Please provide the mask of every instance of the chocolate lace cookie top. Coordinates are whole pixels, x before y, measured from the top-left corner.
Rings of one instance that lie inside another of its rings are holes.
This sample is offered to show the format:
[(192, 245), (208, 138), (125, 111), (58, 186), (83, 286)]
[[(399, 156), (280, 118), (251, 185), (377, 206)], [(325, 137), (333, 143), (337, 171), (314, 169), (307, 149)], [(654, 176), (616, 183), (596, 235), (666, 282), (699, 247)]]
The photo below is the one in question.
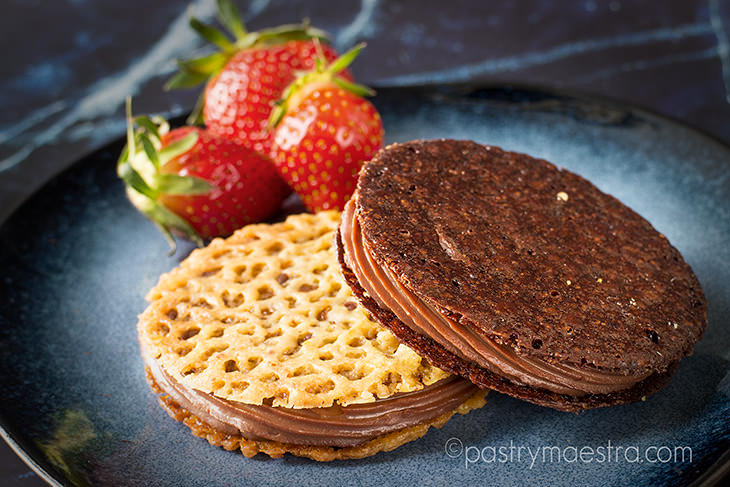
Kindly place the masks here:
[(376, 262), (392, 271), (405, 287), (465, 327), (521, 354), (549, 362), (594, 367), (629, 374), (666, 371), (670, 365), (690, 353), (706, 325), (706, 302), (697, 278), (677, 250), (641, 216), (582, 177), (542, 160), (467, 141), (439, 140), (407, 142), (387, 148), (362, 168), (355, 205), (364, 240)]

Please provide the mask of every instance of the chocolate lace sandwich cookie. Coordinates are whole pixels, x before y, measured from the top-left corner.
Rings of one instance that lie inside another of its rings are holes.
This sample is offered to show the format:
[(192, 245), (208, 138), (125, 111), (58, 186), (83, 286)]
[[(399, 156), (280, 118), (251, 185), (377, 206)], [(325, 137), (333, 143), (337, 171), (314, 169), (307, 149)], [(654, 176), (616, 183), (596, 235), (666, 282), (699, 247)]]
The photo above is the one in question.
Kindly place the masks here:
[(654, 392), (667, 382), (683, 357), (689, 355), (706, 327), (706, 303), (699, 282), (678, 251), (642, 217), (580, 176), (541, 160), (468, 141), (438, 140), (410, 142), (387, 147), (361, 169), (357, 190), (343, 214), (338, 234), (338, 249), (344, 276), (364, 306), (402, 341), (439, 368), (467, 377), (474, 384), (559, 410), (574, 411), (634, 401)]
[(469, 382), (432, 366), (372, 319), (358, 303), (341, 277), (334, 245), (334, 233), (340, 216), (335, 211), (311, 215), (292, 215), (283, 223), (246, 226), (226, 240), (216, 239), (208, 247), (194, 251), (178, 268), (163, 276), (147, 296), (150, 305), (140, 317), (138, 326), (140, 343), (151, 387), (160, 394), (159, 401), (172, 417), (188, 426), (194, 434), (229, 450), (240, 449), (247, 457), (262, 452), (277, 458), (287, 452), (321, 461), (369, 456), (423, 436), (430, 426), (442, 426), (456, 412), (463, 414), (484, 404), (484, 392)]

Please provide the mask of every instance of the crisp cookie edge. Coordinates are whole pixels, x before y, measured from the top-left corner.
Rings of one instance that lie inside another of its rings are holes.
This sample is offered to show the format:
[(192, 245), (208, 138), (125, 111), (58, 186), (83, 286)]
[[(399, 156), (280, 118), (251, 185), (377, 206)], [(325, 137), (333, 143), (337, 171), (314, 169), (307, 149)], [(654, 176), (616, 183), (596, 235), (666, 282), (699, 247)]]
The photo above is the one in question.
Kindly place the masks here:
[(220, 447), (228, 451), (240, 450), (243, 456), (250, 458), (259, 453), (265, 454), (272, 458), (281, 458), (286, 453), (320, 462), (365, 458), (381, 452), (391, 451), (404, 444), (422, 438), (431, 427), (441, 428), (457, 413), (463, 415), (480, 408), (486, 404), (485, 397), (488, 391), (479, 390), (455, 409), (429, 421), (397, 431), (385, 434), (354, 447), (337, 448), (333, 447), (296, 445), (264, 440), (249, 440), (239, 435), (228, 435), (216, 430), (198, 417), (172, 400), (157, 384), (152, 376), (147, 366), (145, 370), (147, 381), (151, 389), (157, 396), (158, 403), (172, 418), (188, 427), (193, 435), (206, 440), (212, 445)]

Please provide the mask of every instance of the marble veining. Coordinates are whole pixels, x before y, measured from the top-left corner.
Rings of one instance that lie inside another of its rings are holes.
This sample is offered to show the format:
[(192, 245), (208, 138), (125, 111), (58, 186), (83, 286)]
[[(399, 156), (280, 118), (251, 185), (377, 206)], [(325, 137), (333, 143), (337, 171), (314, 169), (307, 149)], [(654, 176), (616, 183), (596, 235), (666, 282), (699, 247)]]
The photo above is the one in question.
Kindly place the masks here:
[(720, 7), (719, 0), (709, 0), (710, 21), (717, 39), (717, 54), (721, 61), (726, 100), (730, 103), (730, 43), (724, 23), (719, 11)]
[(382, 82), (395, 85), (405, 85), (429, 82), (447, 83), (460, 81), (480, 76), (508, 71), (514, 71), (542, 64), (548, 64), (572, 56), (614, 48), (633, 46), (654, 42), (681, 40), (689, 36), (702, 36), (712, 32), (712, 27), (708, 24), (692, 24), (668, 28), (662, 28), (615, 37), (585, 40), (563, 44), (543, 51), (532, 52), (519, 55), (495, 59), (489, 59), (453, 69), (425, 72), (387, 78)]
[(362, 35), (373, 36), (376, 32), (376, 24), (372, 21), (378, 4), (378, 0), (361, 0), (361, 5), (360, 10), (354, 18), (351, 23), (341, 28), (335, 38), (335, 44), (338, 49), (342, 50), (347, 48), (353, 44), (357, 37)]
[[(705, 5), (699, 2), (695, 22), (670, 25), (594, 38), (582, 38), (503, 56), (495, 55), (493, 50), (484, 59), (455, 65), (444, 58), (443, 68), (418, 70), (417, 57), (411, 50), (436, 48), (441, 41), (414, 12), (405, 2), (383, 3), (376, 0), (361, 0), (358, 9), (332, 29), (335, 45), (342, 50), (361, 40), (369, 40), (373, 46), (380, 36), (394, 38), (409, 50), (392, 48), (399, 56), (394, 68), (383, 75), (363, 81), (380, 85), (399, 85), (464, 81), (494, 77), (511, 79), (521, 73), (561, 66), (571, 60), (617, 50), (629, 50), (645, 46), (665, 45), (661, 50), (650, 49), (651, 56), (610, 63), (577, 73), (570, 82), (583, 86), (629, 73), (716, 59), (720, 61), (725, 100), (730, 100), (730, 48), (720, 0), (711, 0)], [(45, 145), (84, 141), (97, 144), (113, 137), (124, 125), (119, 116), (124, 97), (128, 94), (152, 93), (152, 80), (158, 82), (174, 70), (173, 58), (188, 56), (199, 49), (200, 41), (188, 26), (188, 11), (181, 7), (177, 16), (162, 32), (157, 41), (127, 66), (102, 78), (80, 90), (27, 113), (18, 120), (0, 129), (0, 141), (5, 147), (0, 153), (0, 172), (13, 168)], [(497, 27), (506, 17), (496, 6), (487, 17), (453, 13), (436, 22), (445, 29), (453, 29), (461, 24), (478, 31), (480, 22)], [(29, 68), (25, 75), (32, 88), (40, 90), (52, 82), (47, 79), (64, 63), (62, 55), (59, 60)], [(243, 18), (248, 22), (262, 15), (276, 13), (284, 4), (268, 0), (254, 0), (243, 7)], [(539, 38), (539, 27), (554, 8), (543, 1), (535, 3), (526, 20), (537, 29), (535, 35)], [(190, 7), (197, 17), (210, 22), (215, 16), (215, 0), (195, 0)], [(465, 51), (477, 51), (464, 40), (452, 37), (443, 41), (444, 47), (456, 56)], [(77, 32), (75, 38), (79, 53), (91, 50), (88, 34)], [(173, 103), (163, 109), (163, 114), (170, 116), (190, 108), (187, 103)], [(584, 1), (582, 15), (594, 14), (602, 5)], [(607, 8), (613, 14), (627, 8), (624, 4), (613, 1)], [(385, 61), (394, 63), (384, 51), (378, 58), (363, 57), (363, 64), (370, 59), (370, 66), (385, 54)], [(307, 14), (306, 6), (294, 6), (291, 10)], [(387, 32), (386, 28), (392, 31), (394, 22), (400, 22), (401, 31)], [(714, 43), (696, 48), (697, 43), (708, 43), (710, 38)], [(409, 69), (398, 69), (397, 64), (406, 64)], [(104, 36), (102, 43), (114, 42)]]
[[(93, 120), (100, 116), (114, 114), (128, 94), (135, 94), (141, 83), (153, 76), (168, 74), (173, 71), (174, 66), (171, 62), (175, 57), (185, 55), (197, 41), (196, 35), (188, 26), (188, 12), (183, 11), (154, 46), (142, 57), (122, 72), (103, 79), (88, 88), (83, 96), (73, 104), (73, 108), (67, 111), (50, 125), (36, 133), (13, 153), (0, 161), (0, 171), (6, 170), (20, 163), (39, 146), (62, 138), (67, 128), (80, 121)], [(59, 102), (55, 102), (5, 130), (0, 132), (0, 140), (10, 139), (8, 132), (16, 130), (18, 125), (30, 128), (39, 124), (60, 111), (52, 109)], [(215, 0), (199, 0), (191, 4), (195, 15), (208, 19), (216, 13)]]
[(604, 78), (608, 77), (620, 72), (626, 72), (646, 70), (658, 67), (715, 58), (718, 54), (718, 48), (713, 46), (709, 48), (693, 52), (673, 54), (650, 59), (643, 59), (625, 63), (615, 66), (611, 66), (601, 70), (597, 70), (577, 78), (581, 83), (589, 83)]

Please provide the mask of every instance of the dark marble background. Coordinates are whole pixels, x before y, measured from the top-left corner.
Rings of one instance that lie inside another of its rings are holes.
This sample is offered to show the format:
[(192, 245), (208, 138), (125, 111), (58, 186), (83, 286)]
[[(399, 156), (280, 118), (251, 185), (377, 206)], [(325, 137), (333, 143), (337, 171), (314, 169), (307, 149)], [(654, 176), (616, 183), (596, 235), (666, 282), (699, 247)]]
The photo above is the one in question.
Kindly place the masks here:
[[(341, 51), (362, 40), (369, 44), (352, 69), (359, 81), (376, 86), (473, 81), (479, 83), (534, 85), (605, 96), (642, 106), (695, 126), (730, 144), (730, 0), (610, 0), (435, 1), (401, 0), (322, 1), (240, 0), (239, 4), (250, 30), (310, 18), (312, 23), (331, 32), (334, 43)], [(210, 20), (215, 16), (215, 0), (127, 0), (3, 0), (0, 18), (0, 107), (0, 222), (31, 192), (82, 155), (120, 136), (124, 131), (123, 100), (128, 93), (135, 97), (135, 112), (161, 112), (169, 116), (190, 110), (197, 94), (193, 91), (166, 93), (160, 87), (174, 69), (173, 59), (201, 52), (201, 45), (187, 23), (189, 4), (197, 17)], [(0, 484), (10, 486), (44, 485), (5, 445), (0, 444)]]

